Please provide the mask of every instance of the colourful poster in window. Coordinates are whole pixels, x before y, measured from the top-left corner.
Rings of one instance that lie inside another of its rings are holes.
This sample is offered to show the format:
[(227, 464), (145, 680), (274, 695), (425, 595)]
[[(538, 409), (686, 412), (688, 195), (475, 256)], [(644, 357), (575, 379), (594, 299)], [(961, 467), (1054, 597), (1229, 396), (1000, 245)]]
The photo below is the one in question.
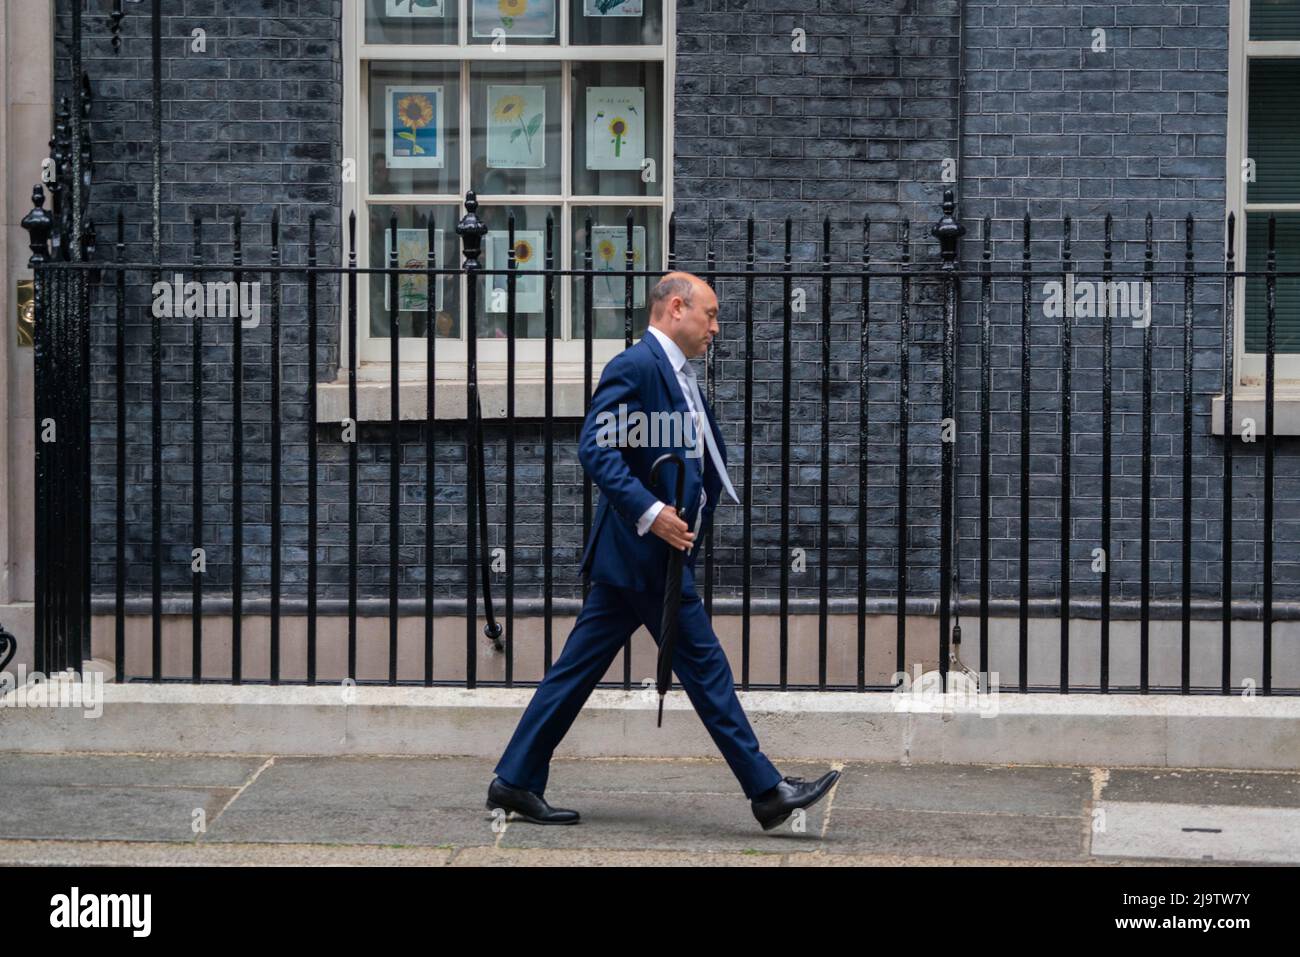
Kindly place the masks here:
[(385, 88), (386, 118), (386, 163), (389, 168), (442, 168), (444, 164), (445, 140), (443, 125), (443, 87), (439, 85), (425, 86), (390, 86)]
[(385, 0), (385, 16), (396, 18), (404, 17), (409, 18), (441, 18), (445, 16), (444, 7), (444, 0)]
[[(626, 293), (626, 226), (592, 226), (593, 269), (604, 274), (593, 278), (592, 304), (595, 309), (624, 309)], [(644, 226), (633, 226), (633, 270), (644, 270), (646, 230)], [(633, 308), (644, 308), (646, 296), (646, 276), (633, 276)]]
[[(544, 236), (541, 230), (515, 230), (516, 275), (515, 279), (516, 313), (538, 313), (544, 310), (544, 280), (541, 275), (528, 273), (544, 269)], [(509, 234), (507, 230), (490, 230), (487, 235), (484, 269), (509, 269)], [(508, 275), (504, 273), (485, 276), (486, 290), (486, 313), (508, 313)]]
[(473, 24), (473, 37), (496, 37), (499, 30), (505, 38), (554, 38), (556, 33), (556, 17), (555, 0), (472, 0)]
[(545, 87), (528, 85), (488, 85), (486, 93), (487, 107), (487, 167), (502, 169), (541, 168), (545, 166), (545, 143), (546, 133), (545, 110)]
[(584, 0), (584, 15), (588, 17), (640, 17), (643, 13), (643, 0)]
[[(428, 267), (428, 229), (414, 228), (399, 229), (397, 231), (397, 266), (403, 269), (422, 269)], [(398, 274), (397, 305), (399, 313), (416, 313), (423, 314), (427, 312), (427, 275)], [(434, 276), (436, 289), (435, 311), (443, 310), (445, 275)], [(385, 243), (385, 256), (383, 266), (388, 267), (392, 254), (392, 230), (386, 228), (383, 232)], [(383, 309), (387, 309), (391, 292), (390, 282), (392, 274), (385, 274)], [(435, 232), (435, 242), (438, 250), (444, 249), (444, 231), (438, 228)], [(435, 268), (446, 268), (446, 264), (439, 262)]]
[(640, 170), (645, 157), (645, 91), (643, 87), (588, 87), (586, 99), (586, 168), (590, 170)]

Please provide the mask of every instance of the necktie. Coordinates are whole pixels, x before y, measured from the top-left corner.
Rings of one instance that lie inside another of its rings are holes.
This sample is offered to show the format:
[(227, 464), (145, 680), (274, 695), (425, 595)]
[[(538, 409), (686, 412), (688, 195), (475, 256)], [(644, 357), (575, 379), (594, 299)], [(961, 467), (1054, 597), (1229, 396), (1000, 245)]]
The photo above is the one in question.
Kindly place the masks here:
[(734, 501), (740, 501), (728, 476), (718, 448), (710, 429), (708, 418), (692, 367), (688, 363), (683, 368), (695, 407), (698, 424), (698, 433), (706, 445), (716, 470), (721, 478), (724, 488)]

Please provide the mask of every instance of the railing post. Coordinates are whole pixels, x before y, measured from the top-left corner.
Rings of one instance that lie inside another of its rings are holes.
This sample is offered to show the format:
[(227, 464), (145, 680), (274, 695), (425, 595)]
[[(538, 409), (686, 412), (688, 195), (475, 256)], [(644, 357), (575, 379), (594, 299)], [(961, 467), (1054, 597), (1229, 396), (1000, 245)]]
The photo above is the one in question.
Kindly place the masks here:
[[(946, 692), (949, 657), (949, 625), (952, 620), (953, 582), (956, 567), (954, 490), (955, 486), (955, 450), (957, 441), (954, 382), (956, 359), (957, 324), (956, 320), (958, 243), (966, 228), (955, 219), (955, 202), (952, 190), (944, 190), (941, 218), (931, 227), (930, 234), (939, 241), (943, 275), (943, 315), (944, 329), (942, 358), (941, 469), (940, 635), (939, 664), (941, 689)], [(953, 625), (951, 635), (954, 646), (960, 644), (960, 626)]]
[(42, 268), (50, 259), (49, 240), (54, 220), (45, 208), (45, 191), (39, 183), (32, 190), (33, 207), (21, 221), (22, 228), (28, 232), (31, 255), (28, 264), (33, 269), (34, 319), (33, 339), (34, 367), (34, 409), (37, 438), (35, 442), (35, 483), (34, 670), (46, 673), (50, 672), (51, 638), (49, 633), (48, 584), (48, 463), (40, 434), (46, 407), (48, 348), (48, 328), (46, 275)]
[[(477, 373), (477, 273), (481, 268), (482, 242), (489, 228), (477, 217), (478, 201), (473, 189), (466, 192), (464, 206), (466, 211), (457, 224), (456, 231), (462, 242), (462, 268), (466, 276), (467, 298), (467, 380), (466, 433), (467, 464), (466, 493), (466, 688), (476, 687), (476, 649), (475, 626), (477, 620), (478, 560), (478, 525), (479, 509), (485, 509), (485, 502), (480, 502), (478, 476), (483, 450), (477, 447), (481, 434)], [(494, 641), (500, 637), (501, 629), (492, 621), (489, 607), (489, 624), (485, 626), (485, 634)], [(485, 568), (485, 590), (488, 585)], [(486, 550), (486, 539), (482, 544)]]

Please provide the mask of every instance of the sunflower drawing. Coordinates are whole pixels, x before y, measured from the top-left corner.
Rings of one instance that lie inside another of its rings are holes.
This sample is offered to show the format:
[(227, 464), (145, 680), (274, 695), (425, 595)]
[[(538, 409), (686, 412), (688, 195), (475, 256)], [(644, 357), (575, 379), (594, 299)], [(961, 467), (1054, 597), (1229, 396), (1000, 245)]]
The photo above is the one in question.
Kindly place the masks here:
[(606, 273), (604, 283), (607, 297), (614, 297), (614, 289), (612, 276), (616, 267), (614, 261), (618, 253), (618, 249), (614, 242), (608, 239), (603, 239), (597, 244), (596, 251), (603, 264), (597, 268)]
[(521, 16), (526, 12), (529, 0), (499, 0), (498, 6), (503, 25), (508, 29), (513, 26), (514, 18)]
[(628, 123), (626, 119), (616, 115), (608, 124), (608, 129), (613, 138), (614, 150), (615, 157), (620, 156), (623, 140), (628, 131)]
[[(427, 303), (427, 277), (405, 274), (399, 276), (399, 294), (400, 310), (407, 311), (424, 308)], [(427, 265), (427, 257), (410, 256), (401, 264), (404, 269), (417, 269)]]
[(532, 244), (526, 240), (521, 239), (516, 241), (515, 246), (515, 260), (517, 265), (521, 265), (530, 261), (533, 257), (534, 250)]
[(516, 95), (507, 95), (499, 99), (494, 110), (494, 115), (497, 120), (507, 121), (521, 117), (526, 105), (523, 97)]
[(522, 96), (512, 94), (500, 97), (493, 111), (493, 117), (500, 122), (507, 123), (514, 119), (520, 127), (511, 131), (510, 142), (512, 143), (522, 135), (525, 139), (525, 145), (530, 155), (532, 151), (532, 142), (541, 123), (543, 114), (539, 112), (535, 114), (525, 123), (523, 115), (527, 105)]
[(427, 152), (418, 144), (416, 131), (427, 126), (433, 120), (434, 110), (430, 99), (425, 95), (416, 93), (408, 95), (400, 99), (397, 105), (397, 117), (409, 130), (398, 131), (398, 136), (409, 141), (412, 145), (413, 154), (421, 154)]

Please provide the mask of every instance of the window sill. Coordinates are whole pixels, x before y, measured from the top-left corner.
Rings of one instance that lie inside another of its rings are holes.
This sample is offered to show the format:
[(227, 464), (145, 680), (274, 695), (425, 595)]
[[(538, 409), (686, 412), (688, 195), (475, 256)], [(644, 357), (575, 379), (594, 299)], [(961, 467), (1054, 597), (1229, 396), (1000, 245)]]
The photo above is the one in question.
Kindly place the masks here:
[[(1233, 395), (1233, 435), (1241, 435), (1243, 419), (1254, 419), (1256, 435), (1265, 435), (1265, 403), (1263, 395), (1257, 392)], [(1300, 394), (1290, 392), (1286, 394), (1276, 394), (1274, 402), (1274, 434), (1279, 435), (1300, 435)], [(1213, 435), (1220, 436), (1224, 435), (1224, 394), (1213, 396), (1212, 402), (1211, 431)]]
[[(358, 371), (357, 400), (359, 422), (391, 422), (391, 387), (386, 364), (363, 364)], [(553, 416), (558, 419), (584, 417), (584, 377), (581, 363), (557, 363), (553, 372)], [(520, 363), (516, 365), (515, 388), (515, 413), (517, 419), (542, 419), (545, 414), (545, 372), (541, 363)], [(409, 370), (403, 370), (399, 384), (399, 416), (402, 421), (426, 421), (428, 384), (423, 363)], [(506, 415), (507, 383), (504, 365), (480, 363), (478, 380), (481, 405), (484, 419), (504, 419)], [(466, 420), (467, 382), (462, 372), (459, 376), (438, 376), (435, 381), (435, 416), (437, 420), (462, 421)], [(346, 369), (336, 381), (317, 383), (317, 422), (337, 424), (348, 416), (348, 381)], [(593, 364), (592, 381), (593, 390), (599, 381), (602, 365)]]

